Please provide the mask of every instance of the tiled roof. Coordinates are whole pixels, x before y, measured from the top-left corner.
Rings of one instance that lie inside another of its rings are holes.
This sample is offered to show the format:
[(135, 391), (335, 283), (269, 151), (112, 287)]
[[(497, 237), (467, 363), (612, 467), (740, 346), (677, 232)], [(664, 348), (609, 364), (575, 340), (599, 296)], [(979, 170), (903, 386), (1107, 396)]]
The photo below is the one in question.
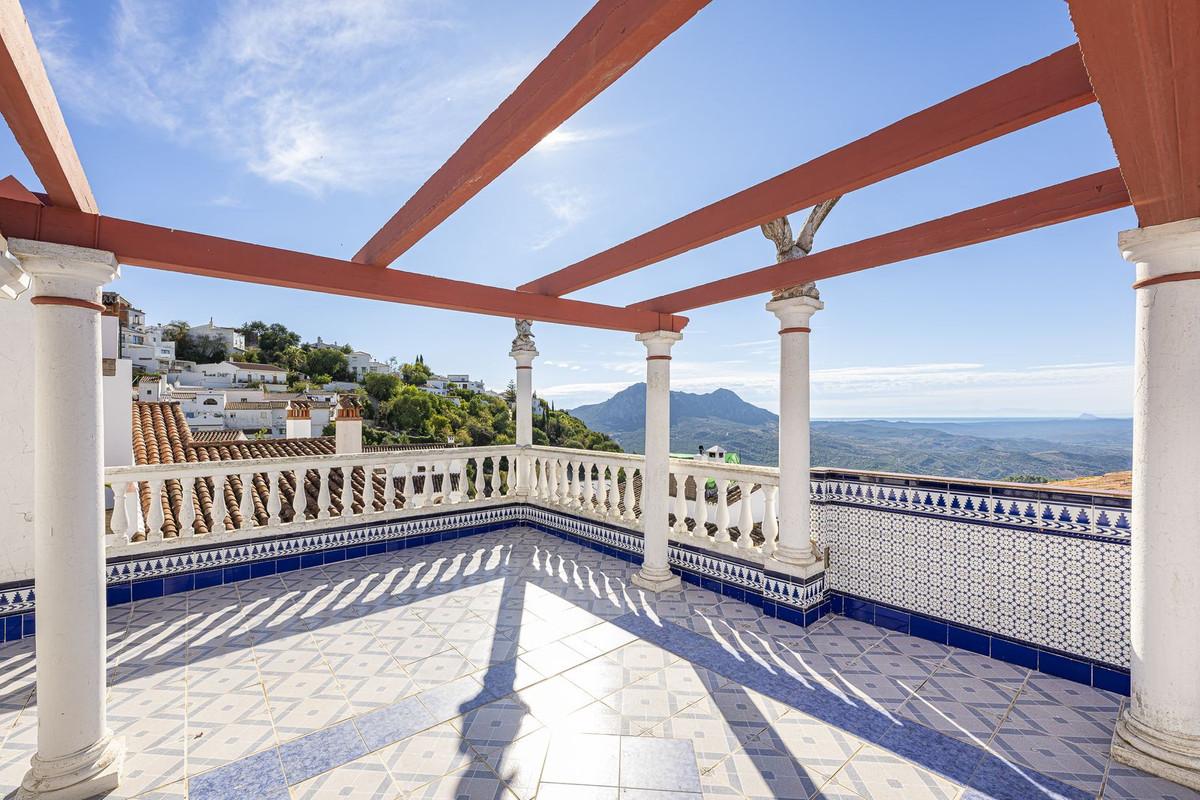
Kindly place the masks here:
[(1132, 492), (1132, 471), (1122, 471), (1109, 473), (1102, 475), (1077, 478), (1049, 483), (1048, 486), (1072, 487), (1073, 488), (1127, 492)]
[[(133, 402), (132, 434), (135, 463), (139, 465), (249, 460), (285, 457), (329, 455), (336, 453), (334, 437), (216, 442), (199, 441), (191, 432), (178, 402)], [(193, 496), (196, 513), (193, 529), (196, 534), (208, 533), (214, 525), (212, 517), (212, 493), (215, 487), (212, 478), (195, 482)], [(163, 502), (165, 522), (163, 528), (165, 538), (178, 536), (182, 491), (179, 480), (167, 481)], [(269, 476), (264, 471), (253, 474), (254, 519), (262, 526), (268, 522)], [(227, 515), (238, 525), (241, 521), (239, 505), (243, 484), (239, 476), (231, 476), (224, 486)], [(280, 480), (281, 517), (286, 522), (292, 520), (295, 483), (291, 473), (285, 473)], [(309, 469), (304, 478), (304, 490), (307, 497), (305, 516), (310, 519), (316, 518), (319, 474)], [(341, 513), (342, 469), (333, 467), (329, 474), (329, 492), (334, 513)], [(356, 467), (351, 470), (355, 512), (361, 511), (364, 469)], [(376, 508), (382, 507), (386, 479), (379, 473), (373, 473)], [(150, 485), (144, 482), (138, 486), (143, 515), (148, 513), (151, 500)], [(406, 488), (406, 478), (397, 482), (396, 497), (403, 498)], [(419, 476), (413, 479), (413, 489), (420, 492), (424, 478)], [(434, 478), (434, 488), (440, 489), (441, 478)]]
[(222, 429), (220, 430), (198, 431), (191, 431), (191, 441), (194, 443), (212, 443), (236, 441), (244, 441), (246, 438), (242, 432), (237, 430)]
[(266, 364), (249, 362), (229, 361), (229, 363), (240, 369), (256, 371), (264, 371), (287, 372), (287, 369), (273, 364)]

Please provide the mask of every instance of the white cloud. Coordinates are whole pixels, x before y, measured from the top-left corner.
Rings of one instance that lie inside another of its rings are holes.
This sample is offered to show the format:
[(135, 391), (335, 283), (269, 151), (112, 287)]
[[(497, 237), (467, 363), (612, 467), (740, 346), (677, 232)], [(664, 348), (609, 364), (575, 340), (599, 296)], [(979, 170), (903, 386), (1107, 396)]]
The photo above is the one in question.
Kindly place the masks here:
[(535, 250), (543, 249), (567, 234), (586, 218), (590, 205), (590, 198), (579, 189), (560, 183), (553, 182), (541, 184), (533, 188), (532, 193), (543, 205), (549, 213), (555, 224), (539, 235), (531, 247)]
[(552, 153), (562, 151), (577, 145), (608, 139), (624, 135), (631, 132), (631, 128), (572, 128), (564, 124), (547, 135), (533, 148), (532, 153)]
[(100, 121), (115, 116), (166, 131), (179, 141), (234, 159), (262, 178), (318, 192), (334, 187), (361, 191), (399, 180), (422, 180), (482, 118), (482, 113), (518, 81), (529, 63), (458, 63), (436, 46), (438, 36), (456, 25), (438, 0), (228, 0), (212, 8), (134, 0), (119, 0), (107, 30), (73, 32), (69, 21), (50, 7), (32, 21), (45, 62), (61, 98), (73, 110)]

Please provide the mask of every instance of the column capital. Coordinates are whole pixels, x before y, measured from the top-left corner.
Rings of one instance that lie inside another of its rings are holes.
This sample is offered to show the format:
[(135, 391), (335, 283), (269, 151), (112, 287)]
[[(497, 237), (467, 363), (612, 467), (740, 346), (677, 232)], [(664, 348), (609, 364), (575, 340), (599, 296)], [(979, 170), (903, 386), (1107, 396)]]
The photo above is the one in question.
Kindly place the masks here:
[(31, 277), (22, 267), (20, 263), (9, 249), (7, 240), (0, 234), (0, 289), (0, 298), (13, 300), (30, 287)]
[(100, 287), (120, 277), (119, 263), (112, 252), (68, 245), (21, 239), (8, 239), (8, 250), (19, 262), (24, 271), (32, 277), (37, 295), (74, 299), (98, 304), (100, 300)]
[(798, 328), (807, 327), (812, 316), (818, 311), (824, 308), (824, 304), (821, 300), (807, 296), (797, 296), (771, 300), (764, 307), (779, 319), (781, 326), (781, 333), (790, 328)]
[(1192, 218), (1168, 223), (1123, 231), (1118, 235), (1118, 244), (1124, 258), (1136, 265), (1136, 277), (1135, 288), (1174, 281), (1200, 279), (1200, 218)]
[(539, 354), (536, 348), (532, 331), (532, 320), (517, 318), (514, 320), (516, 335), (511, 344), (510, 356), (516, 360), (518, 368), (530, 367), (533, 361)]
[(538, 351), (534, 348), (524, 349), (514, 349), (508, 354), (516, 361), (517, 368), (531, 368), (533, 362), (536, 357), (540, 355)]
[(648, 358), (661, 357), (669, 357), (672, 346), (682, 339), (682, 333), (670, 331), (660, 330), (635, 335), (635, 339), (646, 347)]

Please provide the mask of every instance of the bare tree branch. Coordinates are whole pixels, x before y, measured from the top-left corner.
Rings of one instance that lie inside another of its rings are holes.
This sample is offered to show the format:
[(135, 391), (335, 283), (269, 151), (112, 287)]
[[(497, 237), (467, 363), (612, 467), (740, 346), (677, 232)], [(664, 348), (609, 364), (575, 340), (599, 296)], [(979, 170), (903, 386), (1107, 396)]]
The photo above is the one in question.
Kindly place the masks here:
[(788, 218), (784, 216), (761, 225), (760, 229), (765, 237), (774, 242), (777, 252), (777, 261), (786, 260), (785, 256), (794, 246), (792, 230)]
[(810, 253), (813, 246), (815, 234), (831, 210), (842, 197), (838, 196), (822, 202), (813, 208), (795, 244), (806, 255)]

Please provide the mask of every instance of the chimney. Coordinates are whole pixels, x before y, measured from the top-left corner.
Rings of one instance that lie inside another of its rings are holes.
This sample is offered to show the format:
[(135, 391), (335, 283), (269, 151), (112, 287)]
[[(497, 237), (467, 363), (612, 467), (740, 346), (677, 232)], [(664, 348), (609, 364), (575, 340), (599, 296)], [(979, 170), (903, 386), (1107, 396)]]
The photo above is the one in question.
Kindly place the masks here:
[(312, 434), (311, 407), (307, 401), (290, 401), (286, 416), (286, 439), (310, 438)]
[(340, 453), (362, 453), (362, 423), (361, 409), (357, 399), (350, 395), (343, 395), (339, 400), (337, 407), (335, 421), (335, 452)]
[(139, 379), (138, 386), (138, 399), (144, 402), (161, 402), (164, 389), (164, 381), (161, 376), (156, 375), (152, 376), (144, 376)]

